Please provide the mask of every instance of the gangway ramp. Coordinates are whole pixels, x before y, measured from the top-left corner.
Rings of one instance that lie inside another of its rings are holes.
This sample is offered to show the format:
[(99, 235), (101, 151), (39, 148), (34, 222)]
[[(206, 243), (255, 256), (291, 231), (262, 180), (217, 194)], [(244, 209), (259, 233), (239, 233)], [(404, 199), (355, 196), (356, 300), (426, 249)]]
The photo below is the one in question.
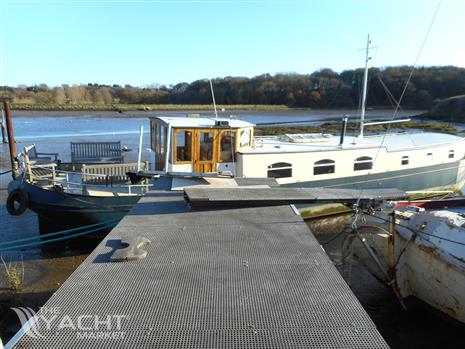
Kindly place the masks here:
[[(371, 320), (308, 228), (306, 224), (290, 205), (268, 207), (238, 208), (192, 211), (184, 200), (183, 193), (157, 189), (149, 192), (87, 258), (36, 315), (36, 331), (29, 330), (16, 338), (13, 346), (17, 348), (323, 348), (387, 348), (387, 345)], [(121, 246), (121, 236), (136, 236), (150, 240), (145, 258), (123, 262), (110, 262), (111, 257)], [(76, 328), (59, 328), (59, 321), (54, 321), (48, 330), (44, 320), (48, 309), (58, 309), (57, 320), (67, 316)], [(90, 328), (97, 315), (99, 322), (111, 315), (120, 316), (120, 327), (116, 328), (116, 322), (93, 329), (83, 329), (77, 326), (80, 316), (83, 323)], [(122, 335), (95, 337), (91, 333), (107, 333), (122, 332)]]

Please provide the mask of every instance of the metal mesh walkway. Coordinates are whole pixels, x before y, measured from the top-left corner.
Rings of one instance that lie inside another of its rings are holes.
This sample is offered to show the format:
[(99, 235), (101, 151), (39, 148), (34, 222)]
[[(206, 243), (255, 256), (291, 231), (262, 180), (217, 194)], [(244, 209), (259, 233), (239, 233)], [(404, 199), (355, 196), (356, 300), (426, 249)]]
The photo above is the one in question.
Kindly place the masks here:
[[(231, 348), (388, 348), (370, 319), (303, 221), (289, 206), (284, 206), (206, 211), (189, 211), (181, 193), (153, 190), (144, 197), (73, 274), (47, 303), (44, 312), (38, 314), (37, 338), (30, 337), (31, 330), (20, 339), (15, 347), (26, 348)], [(109, 259), (114, 249), (120, 247), (118, 237), (128, 234), (140, 235), (151, 240), (146, 259), (112, 264)], [(79, 316), (87, 328), (91, 328), (95, 318), (108, 320), (109, 315), (120, 316), (120, 328), (116, 328), (116, 321), (93, 329), (83, 329), (78, 326)], [(47, 309), (59, 309), (59, 314), (48, 331), (43, 318)], [(67, 315), (74, 327), (60, 328), (59, 323)], [(111, 339), (109, 333), (122, 332)]]

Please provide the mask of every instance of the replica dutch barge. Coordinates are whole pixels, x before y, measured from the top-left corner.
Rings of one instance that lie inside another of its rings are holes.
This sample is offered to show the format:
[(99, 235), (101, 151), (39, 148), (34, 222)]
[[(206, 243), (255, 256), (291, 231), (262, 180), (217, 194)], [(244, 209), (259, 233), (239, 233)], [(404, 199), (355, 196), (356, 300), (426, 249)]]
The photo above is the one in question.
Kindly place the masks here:
[[(181, 173), (201, 175), (220, 174), (238, 177), (264, 177), (275, 178), (282, 186), (368, 188), (392, 187), (408, 191), (448, 187), (462, 189), (465, 179), (465, 139), (452, 135), (436, 133), (387, 133), (380, 135), (364, 135), (365, 126), (405, 121), (409, 120), (395, 120), (396, 110), (391, 121), (365, 122), (365, 111), (367, 91), (369, 53), (371, 41), (369, 35), (367, 41), (360, 116), (360, 134), (355, 137), (345, 137), (347, 118), (344, 118), (340, 136), (325, 134), (287, 134), (271, 137), (254, 137), (254, 125), (240, 120), (218, 118), (215, 110), (216, 118), (187, 118), (157, 117), (151, 119), (151, 142), (155, 157), (156, 170), (160, 173)], [(212, 100), (215, 101), (212, 88)]]
[(454, 135), (428, 132), (402, 133), (375, 135), (344, 136), (344, 126), (340, 136), (325, 134), (285, 134), (278, 136), (254, 137), (254, 125), (238, 119), (158, 116), (151, 118), (151, 147), (154, 154), (155, 174), (206, 176), (218, 175), (251, 178), (275, 178), (281, 186), (317, 187), (372, 188), (390, 187), (408, 191), (413, 191), (445, 187), (459, 189), (463, 187), (465, 179), (465, 139)]

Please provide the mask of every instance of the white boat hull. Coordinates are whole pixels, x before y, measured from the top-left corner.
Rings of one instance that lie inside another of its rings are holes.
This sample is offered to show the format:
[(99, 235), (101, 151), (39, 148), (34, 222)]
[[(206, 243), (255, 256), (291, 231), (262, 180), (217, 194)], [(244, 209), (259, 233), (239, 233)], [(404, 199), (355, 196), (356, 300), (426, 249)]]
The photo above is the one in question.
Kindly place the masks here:
[[(396, 287), (401, 297), (415, 296), (442, 312), (459, 321), (465, 323), (465, 260), (456, 255), (463, 252), (458, 250), (454, 255), (428, 240), (423, 238), (421, 234), (411, 241), (411, 231), (397, 225), (394, 239), (393, 260), (398, 262), (395, 271), (395, 277)], [(381, 219), (388, 219), (388, 216), (383, 214), (380, 219), (375, 216), (369, 216), (365, 225), (360, 228), (361, 235), (373, 249), (378, 257), (384, 270), (387, 271), (392, 264), (389, 260), (388, 233), (390, 225)], [(432, 219), (428, 220), (428, 214), (423, 214), (421, 221), (425, 230), (430, 226), (429, 233), (436, 234), (439, 228), (442, 232), (457, 242), (465, 238), (465, 229)], [(375, 275), (386, 282), (390, 281), (368, 254), (363, 244), (357, 238), (354, 245), (354, 252), (364, 265)], [(461, 246), (456, 244), (456, 248)]]

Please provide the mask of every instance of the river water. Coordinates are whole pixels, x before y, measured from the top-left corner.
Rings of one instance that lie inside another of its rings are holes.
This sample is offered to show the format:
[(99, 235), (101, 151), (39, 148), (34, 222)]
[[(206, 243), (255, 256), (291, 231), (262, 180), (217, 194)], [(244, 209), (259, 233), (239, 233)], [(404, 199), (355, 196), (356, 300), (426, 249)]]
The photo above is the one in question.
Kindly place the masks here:
[[(63, 162), (69, 161), (70, 153), (69, 142), (104, 141), (121, 141), (121, 145), (134, 150), (125, 155), (125, 161), (131, 161), (137, 159), (137, 152), (139, 140), (140, 126), (144, 129), (142, 158), (150, 160), (149, 117), (155, 113), (143, 112), (134, 112), (131, 117), (125, 117), (115, 113), (107, 113), (99, 114), (99, 117), (85, 113), (70, 116), (57, 114), (52, 116), (38, 112), (37, 114), (24, 116), (13, 117), (13, 123), (18, 152), (28, 145), (35, 144), (40, 152), (58, 152)], [(220, 117), (241, 119), (258, 125), (275, 124), (283, 125), (287, 122), (296, 125), (317, 125), (330, 120), (340, 120), (343, 115), (349, 115), (352, 120), (358, 119), (358, 112), (353, 110), (319, 111), (298, 110), (294, 111), (251, 112), (237, 111), (219, 111)], [(387, 110), (367, 111), (367, 117), (371, 119), (390, 118), (393, 112)], [(9, 166), (5, 146), (1, 150), (1, 156), (0, 168), (4, 170), (5, 166)], [(186, 116), (185, 112), (168, 111), (156, 113), (173, 116)], [(401, 118), (421, 113), (419, 111), (400, 112), (397, 118)], [(211, 112), (194, 112), (189, 113), (197, 113), (202, 116), (214, 117)]]
[[(34, 143), (40, 152), (58, 152), (63, 162), (70, 161), (70, 142), (101, 141), (121, 141), (121, 145), (133, 150), (125, 153), (125, 161), (136, 161), (140, 128), (144, 128), (142, 156), (143, 160), (153, 160), (150, 148), (148, 112), (131, 118), (117, 116), (96, 117), (91, 115), (67, 116), (38, 115), (14, 117), (13, 122), (18, 152), (28, 145)], [(456, 342), (465, 340), (464, 330), (440, 316), (415, 306), (413, 311), (403, 312), (389, 289), (375, 279), (360, 265), (355, 265), (353, 290), (377, 325), (381, 332), (392, 348), (433, 348), (439, 345), (443, 348), (454, 347)], [(8, 280), (4, 268), (0, 266), (0, 336), (3, 340), (14, 334), (20, 325), (9, 310), (9, 306), (27, 306), (36, 309), (42, 305), (88, 254), (89, 250), (71, 250), (45, 251), (37, 247), (20, 250), (16, 250), (0, 253), (5, 262), (21, 266), (24, 270), (21, 290), (14, 294), (8, 291)], [(29, 210), (17, 218), (6, 213), (5, 204), (7, 195), (6, 188), (11, 176), (8, 174), (0, 176), (0, 242), (34, 236), (38, 235), (37, 216)], [(338, 119), (344, 114), (355, 115), (353, 111), (310, 112), (305, 110), (294, 112), (236, 112), (238, 118), (258, 124), (266, 123), (299, 122), (303, 124), (316, 124), (323, 120)], [(339, 231), (336, 223), (323, 221), (318, 224), (312, 223), (312, 231), (326, 240), (328, 232)], [(9, 168), (8, 146), (0, 145), (0, 167), (1, 173)], [(387, 117), (389, 112), (369, 113), (370, 118)], [(330, 256), (337, 254), (337, 246), (328, 252)], [(166, 112), (171, 115), (185, 115), (185, 113)]]

